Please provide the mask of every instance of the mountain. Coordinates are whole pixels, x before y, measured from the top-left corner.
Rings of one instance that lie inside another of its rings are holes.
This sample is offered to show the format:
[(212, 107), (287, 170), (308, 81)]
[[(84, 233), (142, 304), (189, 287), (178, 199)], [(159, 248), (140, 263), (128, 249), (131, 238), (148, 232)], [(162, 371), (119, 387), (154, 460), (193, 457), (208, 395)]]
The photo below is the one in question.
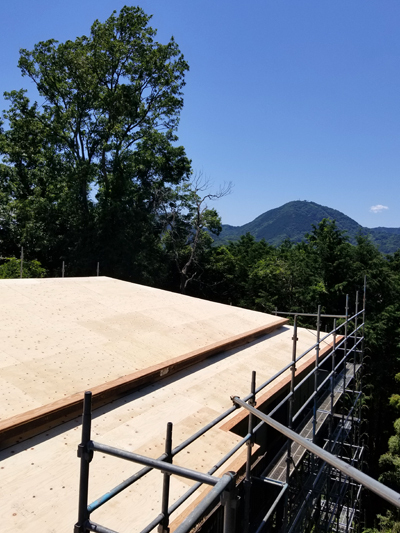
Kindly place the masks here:
[(292, 201), (280, 207), (270, 210), (259, 216), (251, 222), (241, 226), (222, 225), (222, 231), (218, 239), (216, 239), (216, 245), (239, 239), (243, 235), (249, 232), (258, 240), (264, 239), (271, 244), (278, 245), (284, 240), (288, 239), (294, 242), (300, 242), (306, 234), (312, 231), (312, 224), (317, 225), (325, 217), (336, 221), (338, 228), (347, 232), (351, 242), (354, 242), (355, 236), (359, 233), (369, 235), (383, 253), (392, 253), (400, 248), (400, 228), (365, 228), (349, 217), (337, 210), (308, 201)]

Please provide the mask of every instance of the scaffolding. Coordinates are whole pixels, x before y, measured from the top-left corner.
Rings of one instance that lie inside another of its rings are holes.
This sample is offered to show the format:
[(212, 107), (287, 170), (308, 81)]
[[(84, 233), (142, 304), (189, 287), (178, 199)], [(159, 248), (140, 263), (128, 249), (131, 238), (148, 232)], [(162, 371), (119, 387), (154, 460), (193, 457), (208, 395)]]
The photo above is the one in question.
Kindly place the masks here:
[[(364, 358), (364, 341), (366, 286), (365, 280), (361, 310), (357, 292), (354, 313), (350, 316), (348, 295), (344, 315), (322, 315), (320, 305), (316, 314), (293, 313), (293, 344), (291, 362), (269, 379), (257, 387), (256, 372), (252, 372), (250, 392), (244, 399), (232, 396), (233, 406), (176, 447), (172, 447), (172, 423), (167, 424), (165, 451), (157, 460), (91, 441), (91, 392), (85, 393), (81, 444), (77, 447), (81, 465), (78, 521), (75, 526), (75, 533), (94, 531), (101, 533), (118, 533), (91, 520), (90, 514), (154, 469), (162, 471), (162, 500), (160, 512), (140, 533), (149, 533), (156, 530), (160, 533), (169, 533), (170, 516), (204, 483), (214, 487), (175, 531), (181, 533), (192, 531), (234, 533), (260, 533), (266, 530), (286, 533), (320, 531), (335, 531), (345, 533), (355, 530), (360, 523), (360, 505), (363, 487), (367, 487), (400, 508), (400, 495), (362, 473), (364, 445), (361, 439), (362, 373)], [(248, 410), (246, 435), (205, 474), (174, 465), (172, 458), (238, 409)], [(89, 465), (96, 451), (140, 464), (143, 468), (89, 505), (88, 500)], [(289, 389), (276, 398), (272, 410), (270, 405), (256, 407), (258, 394), (288, 370), (291, 374)], [(297, 338), (298, 320), (300, 316), (317, 319), (316, 342), (303, 353), (297, 356)], [(213, 474), (246, 444), (247, 458), (244, 475), (240, 476), (231, 471), (219, 478)], [(169, 502), (169, 483), (171, 475), (178, 475), (195, 481), (194, 485), (175, 502)], [(315, 351), (315, 360), (311, 370), (296, 375), (296, 369), (300, 361), (311, 351)], [(333, 329), (327, 333), (322, 333), (322, 320), (333, 320)], [(333, 340), (331, 350), (321, 355), (321, 344), (329, 338)], [(259, 449), (254, 453), (255, 442)]]

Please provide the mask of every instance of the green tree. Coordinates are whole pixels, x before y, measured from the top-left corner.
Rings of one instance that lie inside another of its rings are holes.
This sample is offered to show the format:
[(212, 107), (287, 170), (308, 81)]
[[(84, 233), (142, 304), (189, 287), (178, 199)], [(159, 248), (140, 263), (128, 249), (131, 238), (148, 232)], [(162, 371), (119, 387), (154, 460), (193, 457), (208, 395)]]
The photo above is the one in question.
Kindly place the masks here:
[(22, 50), (19, 65), (23, 75), (29, 77), (35, 84), (42, 104), (31, 103), (24, 90), (6, 93), (11, 106), (4, 114), (10, 129), (0, 132), (0, 154), (4, 160), (0, 170), (0, 184), (3, 194), (0, 198), (0, 237), (2, 248), (12, 250), (21, 244), (35, 251), (45, 264), (55, 268), (64, 257), (75, 272), (83, 272), (98, 259), (102, 262), (102, 270), (121, 277), (140, 278), (150, 271), (151, 258), (160, 254), (159, 199), (163, 197), (159, 190), (172, 188), (188, 178), (191, 165), (182, 147), (175, 144), (179, 113), (183, 105), (182, 91), (187, 64), (173, 38), (165, 46), (154, 40), (156, 32), (148, 24), (150, 18), (140, 8), (124, 7), (118, 15), (115, 11), (104, 24), (96, 20), (89, 35), (59, 44), (54, 40), (39, 42), (32, 51)]
[(380, 527), (368, 528), (363, 530), (363, 533), (400, 533), (400, 528), (399, 513), (397, 512), (394, 513), (390, 511), (386, 511), (386, 515), (377, 515), (377, 519)]
[(258, 262), (266, 259), (269, 255), (274, 253), (274, 248), (263, 240), (257, 241), (249, 232), (245, 235), (241, 236), (239, 240), (213, 249), (206, 267), (204, 287), (205, 291), (204, 295), (209, 298), (216, 299), (221, 302), (253, 309), (257, 308), (256, 299), (257, 295), (256, 291), (250, 287), (250, 272)]
[[(393, 424), (395, 432), (395, 434), (390, 437), (388, 443), (388, 451), (379, 458), (379, 466), (383, 471), (379, 478), (380, 481), (388, 485), (396, 491), (400, 491), (400, 418), (397, 418)], [(400, 411), (400, 398), (399, 394), (393, 394), (390, 398), (389, 402), (391, 406), (399, 415)], [(395, 380), (398, 385), (400, 384), (400, 373), (395, 375)]]
[[(0, 265), (0, 279), (6, 279), (21, 278), (21, 260), (14, 257), (4, 258), (4, 263)], [(42, 278), (46, 276), (46, 271), (37, 260), (32, 260), (30, 261), (24, 261), (22, 269), (22, 278)]]
[(320, 291), (320, 303), (326, 310), (329, 306), (330, 312), (343, 312), (344, 307), (345, 297), (348, 291), (348, 279), (352, 261), (351, 256), (352, 248), (344, 231), (339, 230), (334, 220), (324, 218), (317, 226), (312, 225), (313, 229), (312, 232), (306, 235), (309, 249), (312, 254), (316, 267), (319, 271), (324, 290)]
[(275, 251), (256, 263), (250, 271), (249, 288), (256, 296), (256, 308), (269, 312), (276, 308), (280, 311), (315, 312), (316, 302), (320, 301), (320, 296), (325, 293), (325, 288), (308, 247), (303, 243), (295, 244), (287, 240), (282, 243)]
[(395, 434), (390, 437), (388, 444), (388, 452), (382, 455), (379, 461), (379, 465), (385, 471), (380, 475), (379, 480), (392, 487), (396, 491), (400, 491), (400, 417), (394, 424)]

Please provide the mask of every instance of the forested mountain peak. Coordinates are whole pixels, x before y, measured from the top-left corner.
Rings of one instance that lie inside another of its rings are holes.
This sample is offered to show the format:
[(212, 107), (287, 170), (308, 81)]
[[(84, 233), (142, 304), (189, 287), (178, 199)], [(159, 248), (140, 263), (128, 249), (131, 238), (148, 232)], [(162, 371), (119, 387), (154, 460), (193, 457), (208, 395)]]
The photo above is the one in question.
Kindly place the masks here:
[(241, 226), (224, 225), (218, 242), (234, 241), (248, 232), (258, 240), (265, 239), (269, 244), (278, 245), (286, 239), (299, 243), (311, 229), (312, 225), (316, 225), (325, 217), (336, 221), (337, 227), (341, 230), (346, 231), (351, 241), (354, 241), (355, 236), (360, 233), (371, 235), (372, 240), (376, 243), (382, 252), (390, 253), (400, 248), (400, 228), (385, 228), (381, 227), (372, 229), (363, 227), (354, 220), (338, 210), (309, 201), (299, 200), (289, 202), (277, 208), (268, 211), (260, 215), (250, 222)]

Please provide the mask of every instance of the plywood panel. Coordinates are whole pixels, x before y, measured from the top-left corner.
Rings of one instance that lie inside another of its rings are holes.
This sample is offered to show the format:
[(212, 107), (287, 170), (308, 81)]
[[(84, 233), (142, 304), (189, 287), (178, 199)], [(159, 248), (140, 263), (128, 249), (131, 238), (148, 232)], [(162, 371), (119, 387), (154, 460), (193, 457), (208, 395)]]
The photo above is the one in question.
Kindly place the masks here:
[[(252, 370), (257, 370), (257, 383), (263, 382), (291, 360), (292, 327), (285, 327), (279, 335), (274, 334), (222, 355), (217, 355), (190, 368), (100, 409), (95, 412), (92, 435), (94, 440), (153, 457), (158, 457), (163, 452), (166, 423), (173, 421), (173, 441), (176, 446), (231, 405), (230, 394), (247, 395)], [(0, 453), (1, 476), (4, 481), (0, 488), (0, 501), (4, 530), (9, 533), (16, 531), (70, 532), (77, 516), (77, 497), (79, 461), (76, 456), (76, 447), (80, 440), (80, 428), (72, 422), (48, 432), (47, 436), (37, 437)], [(162, 477), (159, 472), (154, 472), (94, 513), (92, 519), (120, 532), (140, 530), (160, 512), (160, 496)], [(239, 440), (238, 436), (221, 429), (222, 423), (190, 446), (173, 460), (178, 464), (206, 472)], [(141, 467), (97, 453), (91, 465), (90, 486), (90, 500), (94, 499), (137, 471)], [(174, 479), (170, 499), (176, 499), (185, 492), (192, 482), (182, 479)], [(299, 329), (299, 352), (314, 341), (313, 333)], [(182, 508), (180, 513), (197, 498), (194, 494)], [(232, 459), (240, 455), (240, 450)]]
[[(25, 411), (28, 405), (43, 405), (88, 388), (93, 387), (225, 339), (276, 321), (276, 317), (103, 277), (83, 278), (0, 280), (0, 341), (1, 345), (0, 366), (4, 382), (8, 383), (11, 390), (20, 389), (21, 394), (14, 395), (14, 401), (0, 403), (0, 420)], [(26, 398), (19, 404), (18, 397), (30, 396), (27, 404)]]

